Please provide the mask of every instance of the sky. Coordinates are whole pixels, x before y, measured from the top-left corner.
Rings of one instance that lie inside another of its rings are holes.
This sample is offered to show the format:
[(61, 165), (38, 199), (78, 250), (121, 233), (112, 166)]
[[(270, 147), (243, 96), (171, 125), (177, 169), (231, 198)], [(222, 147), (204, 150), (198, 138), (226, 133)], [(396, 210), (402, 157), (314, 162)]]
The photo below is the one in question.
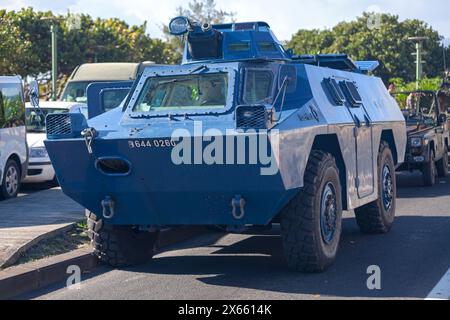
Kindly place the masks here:
[[(277, 36), (281, 40), (289, 40), (296, 31), (302, 28), (308, 29), (315, 28), (330, 28), (339, 22), (352, 20), (365, 11), (389, 13), (399, 15), (401, 19), (416, 18), (423, 20), (429, 24), (448, 40), (446, 40), (450, 46), (450, 21), (449, 17), (450, 7), (449, 0), (293, 0), (216, 0), (218, 8), (236, 13), (236, 21), (265, 21), (269, 23)], [(148, 25), (148, 33), (153, 37), (162, 37), (161, 27), (163, 23), (167, 24), (174, 15), (178, 6), (187, 6), (188, 0), (0, 0), (0, 9), (14, 10), (30, 6), (37, 10), (51, 10), (57, 13), (65, 13), (69, 11), (73, 13), (86, 13), (94, 17), (117, 17), (126, 21), (130, 24), (141, 24), (146, 20)]]

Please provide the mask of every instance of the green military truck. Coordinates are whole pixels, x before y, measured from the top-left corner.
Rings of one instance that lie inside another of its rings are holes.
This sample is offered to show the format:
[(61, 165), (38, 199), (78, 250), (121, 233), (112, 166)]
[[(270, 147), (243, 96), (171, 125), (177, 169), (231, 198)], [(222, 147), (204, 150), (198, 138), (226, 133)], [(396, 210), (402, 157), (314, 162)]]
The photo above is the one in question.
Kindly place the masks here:
[(418, 170), (422, 172), (424, 186), (431, 186), (435, 184), (437, 177), (446, 177), (448, 173), (449, 126), (447, 119), (447, 115), (448, 111), (445, 107), (446, 99), (442, 93), (433, 91), (414, 91), (410, 92), (403, 92), (395, 94), (397, 99), (403, 107), (403, 113), (405, 117), (407, 125), (407, 148), (406, 152), (405, 163), (397, 169), (400, 171), (414, 171)]

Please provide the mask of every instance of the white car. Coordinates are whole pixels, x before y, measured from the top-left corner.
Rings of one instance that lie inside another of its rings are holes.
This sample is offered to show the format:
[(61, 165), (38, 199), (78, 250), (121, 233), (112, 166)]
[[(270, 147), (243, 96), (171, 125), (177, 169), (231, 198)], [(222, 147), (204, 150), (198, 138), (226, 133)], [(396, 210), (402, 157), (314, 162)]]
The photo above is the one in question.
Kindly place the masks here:
[(22, 82), (21, 78), (16, 76), (0, 76), (0, 199), (7, 199), (16, 197), (19, 191), (22, 178), (25, 174), (27, 169), (27, 151), (24, 106), (24, 98)]
[(51, 182), (56, 183), (56, 175), (45, 147), (44, 142), (46, 138), (45, 117), (47, 114), (54, 113), (67, 113), (74, 109), (81, 109), (85, 107), (86, 104), (71, 102), (50, 101), (52, 102), (39, 102), (39, 110), (32, 107), (30, 103), (26, 103), (26, 114), (27, 140), (29, 148), (29, 163), (27, 175), (23, 181), (25, 183), (40, 183)]

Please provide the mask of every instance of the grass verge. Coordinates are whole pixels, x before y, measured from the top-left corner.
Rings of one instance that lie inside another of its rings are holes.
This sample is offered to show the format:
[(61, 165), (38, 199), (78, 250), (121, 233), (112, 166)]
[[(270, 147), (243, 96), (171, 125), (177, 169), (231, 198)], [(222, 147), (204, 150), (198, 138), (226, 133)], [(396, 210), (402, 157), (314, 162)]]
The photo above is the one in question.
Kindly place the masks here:
[(18, 261), (14, 265), (18, 265), (42, 259), (52, 256), (69, 252), (89, 245), (90, 241), (87, 232), (87, 226), (86, 221), (77, 222), (72, 229), (56, 237), (41, 241), (22, 254)]

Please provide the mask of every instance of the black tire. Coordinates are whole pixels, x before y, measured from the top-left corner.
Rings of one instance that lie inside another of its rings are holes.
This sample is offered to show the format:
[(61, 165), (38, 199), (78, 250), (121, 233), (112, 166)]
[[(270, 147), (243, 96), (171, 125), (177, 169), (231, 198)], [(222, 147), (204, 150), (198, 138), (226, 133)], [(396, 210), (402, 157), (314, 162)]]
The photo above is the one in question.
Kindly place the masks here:
[[(341, 188), (338, 169), (334, 157), (330, 154), (320, 151), (312, 151), (306, 169), (303, 189), (286, 207), (281, 214), (281, 231), (284, 253), (289, 267), (299, 272), (323, 272), (333, 264), (339, 247), (342, 225), (342, 207)], [(327, 231), (323, 231), (324, 221), (321, 217), (322, 208), (325, 209)], [(328, 198), (327, 190), (332, 187), (334, 191), (334, 199), (332, 194)], [(325, 232), (329, 232), (333, 229), (330, 239), (325, 239)], [(322, 206), (325, 202), (326, 207)]]
[(21, 172), (19, 166), (15, 160), (11, 159), (7, 161), (3, 175), (2, 183), (0, 193), (0, 198), (4, 200), (14, 198), (18, 195), (20, 188), (21, 176)]
[(437, 163), (437, 170), (439, 177), (447, 177), (449, 173), (448, 162), (448, 148), (446, 145), (444, 149), (444, 154), (442, 158)]
[(422, 170), (423, 180), (424, 186), (430, 187), (434, 185), (436, 182), (437, 171), (435, 159), (434, 154), (434, 153), (430, 148), (430, 153), (429, 157), (430, 161), (423, 166)]
[(138, 265), (149, 261), (153, 257), (158, 238), (159, 232), (147, 232), (137, 230), (130, 226), (125, 226), (105, 225), (102, 220), (97, 218), (96, 215), (86, 210), (88, 229), (88, 234), (91, 240), (92, 245), (94, 249), (94, 254), (103, 262), (115, 268), (120, 268)]
[(368, 234), (381, 234), (389, 232), (391, 229), (395, 219), (396, 201), (396, 194), (397, 196), (395, 169), (392, 153), (387, 142), (382, 141), (380, 147), (378, 157), (378, 170), (377, 174), (378, 192), (378, 199), (375, 201), (359, 208), (355, 209), (356, 220), (361, 232)]

